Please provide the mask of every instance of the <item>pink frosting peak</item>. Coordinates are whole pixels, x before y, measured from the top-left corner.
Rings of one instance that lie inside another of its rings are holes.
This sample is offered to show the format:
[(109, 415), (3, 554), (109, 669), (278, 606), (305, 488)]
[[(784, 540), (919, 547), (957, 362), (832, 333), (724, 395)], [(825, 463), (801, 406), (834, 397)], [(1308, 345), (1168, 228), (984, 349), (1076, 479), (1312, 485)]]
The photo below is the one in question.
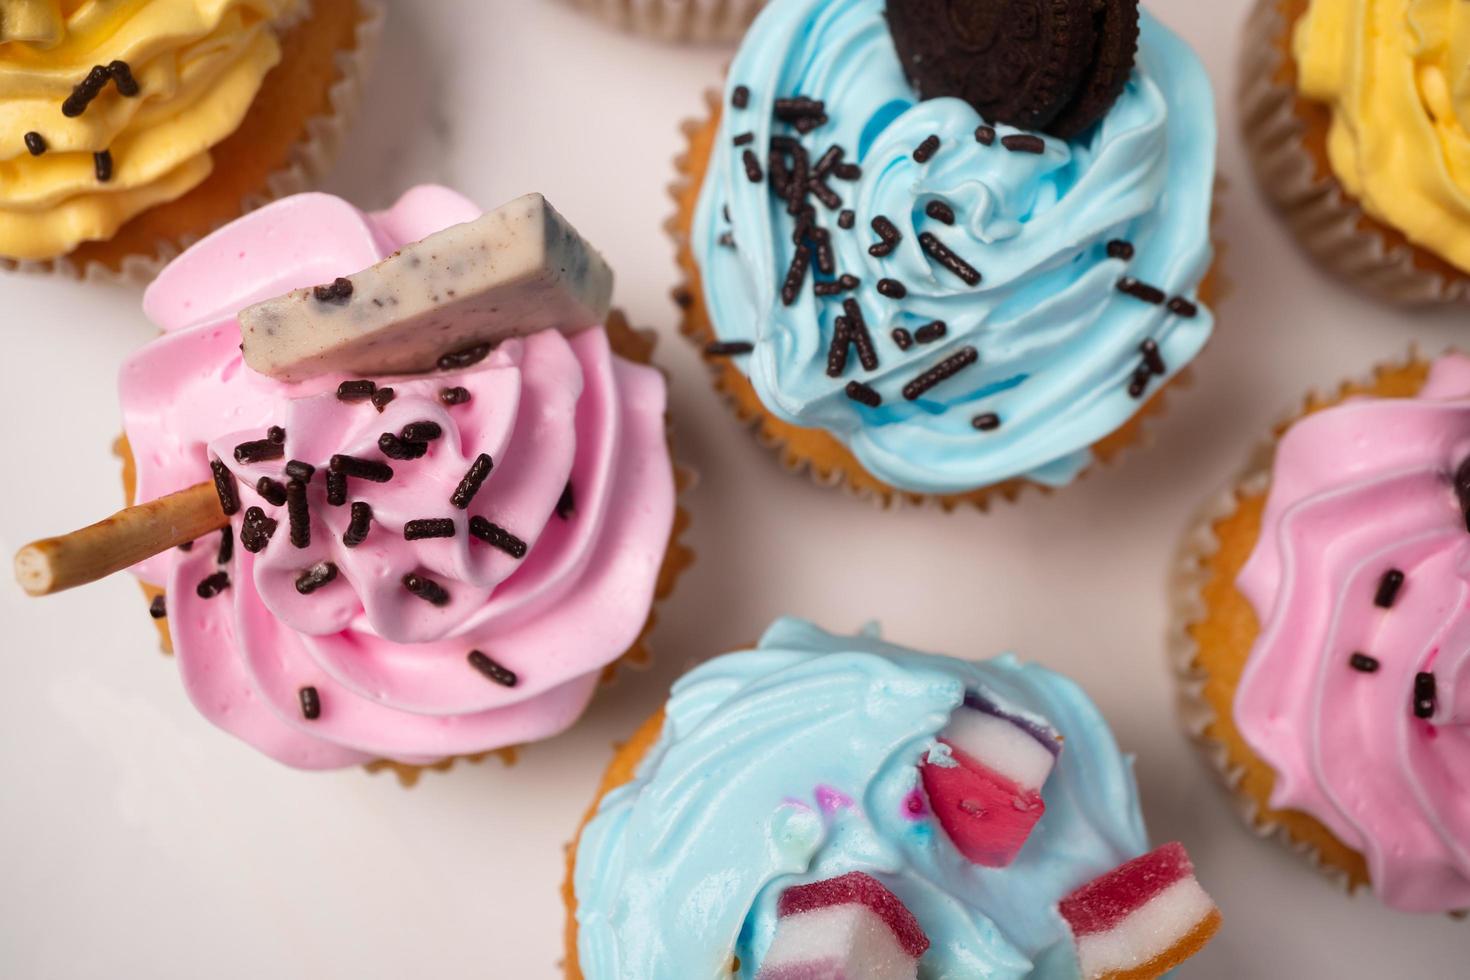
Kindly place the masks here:
[[(187, 693), (208, 719), (290, 766), (327, 769), (377, 758), (419, 764), (544, 738), (571, 725), (585, 708), (603, 668), (632, 646), (647, 621), (675, 510), (673, 477), (664, 433), (665, 385), (657, 370), (618, 358), (601, 327), (569, 337), (550, 331), (505, 343), (467, 371), (375, 380), (395, 393), (380, 412), (371, 402), (338, 400), (339, 374), (289, 386), (253, 372), (242, 363), (235, 311), (256, 301), (367, 267), (408, 242), (480, 215), (473, 203), (441, 187), (410, 190), (390, 211), (368, 215), (327, 194), (299, 194), (253, 213), (200, 242), (164, 270), (145, 296), (145, 311), (166, 333), (124, 364), (120, 381), (125, 427), (137, 464), (139, 500), (148, 500), (210, 479), (210, 459), (222, 460), (238, 483), (242, 510), (232, 518), (233, 554), (221, 565), (214, 540), (155, 557), (133, 569), (141, 579), (167, 589), (169, 627)], [(292, 535), (288, 509), (256, 489), (262, 476), (284, 486), (292, 459), (317, 468), (305, 487), (310, 540)], [(329, 501), (327, 463), (338, 453), (385, 464), (393, 471), (386, 483), (348, 476), (345, 503)], [(411, 426), (435, 434), (417, 459), (389, 459), (378, 440)], [(283, 456), (262, 462), (237, 461), (235, 446), (267, 437), (270, 427), (285, 429)], [(494, 465), (467, 509), (450, 502), (458, 484), (482, 454)], [(452, 521), (453, 536), (406, 539), (409, 521)], [(263, 548), (244, 527), (253, 507), (277, 525)], [(372, 515), (366, 539), (349, 545), (353, 504), (367, 504)], [(448, 595), (432, 603), (404, 587), (408, 574), (432, 581)], [(297, 587), (303, 572), (328, 567), (337, 574), (314, 590)], [(211, 598), (200, 594), (199, 583), (222, 570), (230, 586)], [(464, 387), (469, 399), (450, 405), (439, 395), (447, 387)], [(498, 529), (494, 543), (468, 532), (471, 522)], [(305, 688), (315, 691), (314, 718), (302, 709)]]
[[(1256, 611), (1262, 626), (1236, 695), (1235, 720), (1250, 745), (1278, 774), (1271, 805), (1306, 812), (1366, 857), (1374, 889), (1388, 905), (1407, 911), (1445, 911), (1470, 908), (1470, 535), (1453, 476), (1470, 454), (1470, 358), (1449, 355), (1436, 362), (1418, 398), (1357, 398), (1297, 421), (1279, 443), (1259, 540), (1237, 583)], [(1432, 677), (1433, 697), (1426, 701), (1426, 677)]]

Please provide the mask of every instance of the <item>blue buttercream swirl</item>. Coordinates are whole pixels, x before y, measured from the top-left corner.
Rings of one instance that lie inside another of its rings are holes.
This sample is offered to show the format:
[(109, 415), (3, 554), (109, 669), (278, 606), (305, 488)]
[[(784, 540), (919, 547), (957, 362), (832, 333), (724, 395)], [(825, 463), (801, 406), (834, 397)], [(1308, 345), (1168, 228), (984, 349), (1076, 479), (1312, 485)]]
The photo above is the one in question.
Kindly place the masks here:
[[(1074, 980), (1080, 970), (1057, 902), (1075, 888), (1146, 850), (1146, 841), (1132, 770), (1094, 705), (1070, 680), (1008, 655), (978, 663), (919, 653), (880, 641), (871, 631), (855, 637), (831, 635), (804, 621), (784, 618), (771, 626), (755, 651), (725, 655), (694, 670), (674, 686), (660, 738), (640, 763), (634, 781), (609, 793), (580, 839), (575, 874), (580, 965), (588, 980), (729, 980), (732, 958), (739, 957), (739, 978), (753, 979), (774, 936), (778, 898), (788, 887), (860, 870), (877, 877), (907, 905), (933, 943), (920, 968), (926, 980), (986, 977)], [(954, 847), (921, 801), (919, 766), (968, 691), (1061, 731), (1065, 746), (1042, 794), (1047, 810), (1013, 864), (1001, 869), (971, 865)]]
[[(1213, 329), (1210, 311), (1184, 316), (1116, 289), (1125, 275), (1191, 301), (1211, 262), (1210, 226), (1216, 137), (1213, 98), (1206, 74), (1191, 49), (1146, 13), (1142, 16), (1140, 48), (1131, 80), (1104, 120), (1074, 141), (1046, 137), (1042, 154), (1007, 150), (1002, 139), (1020, 131), (1000, 125), (990, 146), (976, 139), (982, 120), (970, 105), (953, 97), (920, 101), (904, 76), (884, 19), (884, 0), (773, 0), (749, 32), (729, 72), (720, 131), (698, 202), (691, 245), (701, 273), (705, 301), (719, 340), (753, 342), (754, 353), (737, 358), (766, 408), (788, 423), (830, 431), (873, 474), (895, 487), (918, 492), (961, 492), (1022, 476), (1049, 485), (1067, 484), (1089, 464), (1092, 445), (1129, 421), (1151, 393), (1196, 357)], [(837, 210), (816, 202), (819, 225), (830, 231), (836, 273), (858, 277), (856, 292), (816, 297), (809, 275), (794, 305), (783, 304), (781, 288), (793, 256), (794, 220), (764, 179), (749, 180), (743, 156), (751, 148), (765, 170), (772, 135), (798, 138), (814, 163), (835, 143), (863, 171), (857, 181), (828, 180), (843, 202)], [(865, 371), (853, 356), (842, 378), (827, 376), (827, 354), (844, 299), (857, 298), (874, 339), (879, 366)], [(774, 100), (799, 95), (824, 102), (829, 121), (805, 135), (772, 117)], [(909, 401), (902, 389), (918, 375), (968, 346), (979, 361)], [(919, 242), (928, 231), (983, 276), (973, 287), (932, 259)], [(1144, 340), (1157, 342), (1167, 370), (1130, 395)], [(902, 350), (890, 336), (895, 326), (913, 330), (938, 319), (948, 326), (943, 339)], [(874, 216), (891, 219), (903, 240), (886, 258), (869, 255)], [(871, 385), (883, 402), (872, 408), (844, 394), (852, 379)], [(908, 295), (894, 300), (875, 291), (881, 277), (901, 281)], [(947, 203), (957, 216), (952, 226), (925, 213), (931, 201)], [(1133, 244), (1133, 258), (1109, 257), (1107, 244), (1116, 238)], [(933, 135), (941, 148), (924, 164), (913, 151)], [(836, 222), (841, 208), (855, 211), (855, 227), (843, 231)], [(980, 432), (972, 420), (993, 413), (1000, 427)], [(750, 90), (746, 109), (730, 101), (736, 85)]]

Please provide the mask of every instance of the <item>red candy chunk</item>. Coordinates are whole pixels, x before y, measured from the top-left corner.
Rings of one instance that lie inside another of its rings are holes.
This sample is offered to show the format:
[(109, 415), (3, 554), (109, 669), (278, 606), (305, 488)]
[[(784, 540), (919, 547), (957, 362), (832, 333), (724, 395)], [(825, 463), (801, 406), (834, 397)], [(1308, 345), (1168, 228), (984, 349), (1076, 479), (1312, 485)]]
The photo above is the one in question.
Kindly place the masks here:
[(1059, 910), (1073, 932), (1084, 980), (1146, 980), (1163, 974), (1200, 950), (1218, 929), (1222, 919), (1216, 906), (1195, 879), (1193, 866), (1183, 846), (1173, 842), (1133, 860), (1077, 889), (1059, 903)]

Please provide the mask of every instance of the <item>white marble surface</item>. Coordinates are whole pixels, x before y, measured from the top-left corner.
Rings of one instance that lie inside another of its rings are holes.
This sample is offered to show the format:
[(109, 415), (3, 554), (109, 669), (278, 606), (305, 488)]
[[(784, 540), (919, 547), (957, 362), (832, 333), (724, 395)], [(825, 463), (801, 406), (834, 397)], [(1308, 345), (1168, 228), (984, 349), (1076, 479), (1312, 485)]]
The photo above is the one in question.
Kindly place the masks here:
[[(1225, 269), (1237, 287), (1221, 310), (1222, 328), (1149, 450), (1051, 500), (1035, 496), (989, 515), (877, 511), (785, 475), (714, 399), (695, 353), (675, 337), (671, 248), (661, 230), (679, 120), (701, 110), (701, 89), (718, 81), (728, 51), (663, 47), (618, 35), (553, 0), (395, 0), (388, 43), (361, 122), (329, 188), (376, 207), (415, 181), (446, 181), (488, 205), (540, 189), (615, 260), (619, 303), (666, 336), (659, 358), (672, 373), (678, 450), (704, 477), (690, 499), (700, 560), (660, 618), (655, 669), (623, 678), (572, 733), (525, 751), (518, 766), (484, 765), (428, 777), (413, 791), (358, 771), (313, 776), (284, 770), (206, 724), (189, 708), (133, 583), (123, 577), (44, 601), (27, 601), (6, 578), (0, 590), (0, 975), (15, 978), (560, 977), (562, 854), (615, 741), (657, 705), (684, 666), (752, 639), (771, 616), (790, 610), (843, 629), (876, 617), (902, 642), (977, 657), (1009, 648), (1073, 674), (1099, 701), (1138, 764), (1147, 817), (1157, 839), (1184, 839), (1226, 913), (1226, 931), (1183, 974), (1191, 978), (1465, 977), (1470, 924), (1388, 913), (1367, 896), (1349, 900), (1282, 848), (1250, 838), (1175, 728), (1163, 649), (1166, 568), (1179, 530), (1196, 504), (1230, 474), (1250, 445), (1309, 385), (1330, 383), (1417, 344), (1433, 352), (1455, 339), (1465, 314), (1407, 315), (1375, 306), (1330, 284), (1308, 266), (1265, 210), (1244, 169), (1229, 98), (1222, 99)], [(9, 277), (0, 279), (0, 375), (9, 431), (0, 464), (0, 552), (106, 514), (117, 504), (115, 367), (151, 334), (133, 291)], [(1200, 48), (1222, 92), (1230, 92), (1244, 0), (1154, 0), (1152, 8)]]

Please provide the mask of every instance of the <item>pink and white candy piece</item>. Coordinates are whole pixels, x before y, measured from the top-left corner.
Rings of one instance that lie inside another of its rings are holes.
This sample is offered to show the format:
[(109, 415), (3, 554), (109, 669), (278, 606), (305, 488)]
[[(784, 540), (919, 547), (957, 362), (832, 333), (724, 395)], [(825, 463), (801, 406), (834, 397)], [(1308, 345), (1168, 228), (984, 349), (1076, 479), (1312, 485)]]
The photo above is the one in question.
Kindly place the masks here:
[(971, 862), (986, 867), (1005, 867), (1015, 859), (1046, 810), (1041, 792), (1061, 750), (1062, 740), (1057, 732), (1030, 719), (1008, 713), (983, 698), (971, 694), (938, 737), (949, 750), (951, 764), (929, 759), (920, 764), (921, 778), (935, 816), (957, 849)]
[(931, 944), (915, 918), (897, 897), (871, 875), (853, 871), (842, 876), (788, 889), (779, 900), (777, 931), (756, 980), (916, 980), (919, 960)]
[(1218, 929), (1222, 918), (1215, 904), (1195, 879), (1193, 866), (1182, 844), (1171, 843), (1133, 860), (1079, 888), (1060, 902), (1059, 910), (1073, 932), (1084, 980), (1118, 980), (1122, 978), (1155, 977), (1174, 967), (1202, 948)]

